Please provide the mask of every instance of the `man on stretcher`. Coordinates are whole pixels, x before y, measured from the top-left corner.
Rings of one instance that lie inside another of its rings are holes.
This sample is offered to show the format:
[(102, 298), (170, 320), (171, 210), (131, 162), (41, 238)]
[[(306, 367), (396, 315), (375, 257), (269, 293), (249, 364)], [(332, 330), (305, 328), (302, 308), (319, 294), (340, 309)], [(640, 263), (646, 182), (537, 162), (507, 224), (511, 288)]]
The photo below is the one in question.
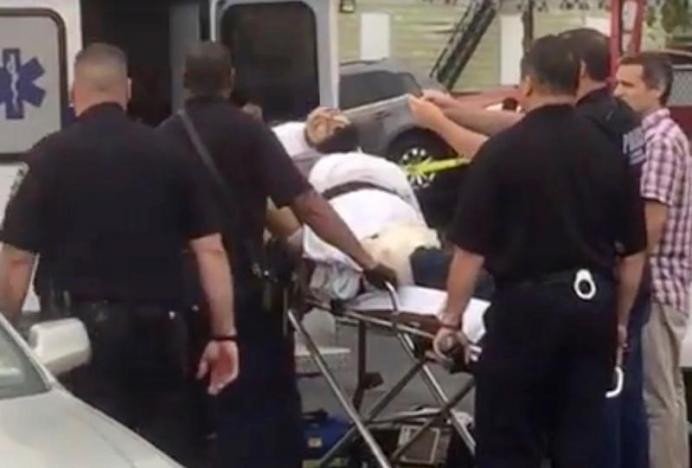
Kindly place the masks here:
[[(358, 135), (356, 127), (338, 110), (320, 108), (312, 112), (305, 124), (290, 123), (275, 128), (276, 134), (317, 191), (328, 200), (373, 257), (396, 271), (400, 285), (415, 285), (444, 289), (452, 254), (444, 249), (436, 232), (428, 228), (413, 190), (403, 169), (381, 157), (364, 154), (358, 150)], [(360, 286), (358, 268), (351, 260), (316, 236), (309, 227), (302, 227), (288, 210), (275, 210), (270, 207), (268, 215), (270, 229), (274, 234), (285, 239), (318, 265), (312, 277), (311, 287), (334, 299), (350, 299), (356, 295)], [(492, 282), (488, 276), (479, 281), (479, 295), (487, 299), (492, 291)]]

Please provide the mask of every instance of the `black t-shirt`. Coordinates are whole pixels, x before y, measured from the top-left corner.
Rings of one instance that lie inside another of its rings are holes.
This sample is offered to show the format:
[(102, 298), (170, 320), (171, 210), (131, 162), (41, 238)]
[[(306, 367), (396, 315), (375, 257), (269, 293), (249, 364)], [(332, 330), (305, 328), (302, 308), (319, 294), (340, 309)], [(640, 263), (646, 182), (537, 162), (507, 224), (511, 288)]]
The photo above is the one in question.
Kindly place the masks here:
[(582, 97), (578, 102), (576, 108), (578, 113), (590, 121), (619, 149), (619, 153), (623, 155), (634, 170), (638, 181), (641, 174), (641, 167), (646, 159), (644, 133), (638, 116), (624, 101), (613, 96), (608, 88), (605, 87), (594, 91)]
[(616, 256), (632, 254), (646, 248), (646, 235), (641, 201), (624, 158), (613, 158), (614, 147), (608, 139), (569, 105), (554, 105), (540, 108), (529, 113), (521, 122), (491, 139), (481, 148), (470, 168), (450, 236), (451, 240), (461, 248), (485, 256), (488, 269), (499, 282), (521, 280), (581, 267), (610, 272), (615, 265)]
[[(228, 190), (236, 201), (232, 206), (233, 212), (229, 213), (228, 204), (221, 200), (223, 193), (216, 192), (219, 209), (225, 217), (224, 240), (231, 257), (237, 294), (242, 294), (252, 280), (251, 265), (254, 260), (248, 253), (248, 242), (253, 246), (261, 245), (266, 216), (267, 201), (270, 197), (277, 207), (283, 207), (291, 203), (295, 198), (311, 189), (310, 185), (300, 173), (272, 131), (265, 125), (257, 121), (221, 97), (193, 98), (186, 103), (187, 112), (226, 182)], [(203, 168), (202, 164), (192, 145), (179, 116), (173, 116), (161, 125), (159, 130), (185, 150), (190, 161), (194, 161)], [(210, 187), (215, 183), (209, 180)]]
[(117, 104), (103, 104), (91, 108), (71, 127), (46, 138), (35, 146), (26, 157), (27, 173), (7, 207), (1, 237), (3, 242), (41, 255), (37, 288), (41, 294), (49, 283), (57, 290), (87, 298), (177, 304), (181, 301), (182, 271), (181, 253), (189, 240), (203, 237), (220, 231), (213, 201), (200, 174), (186, 156), (151, 129), (129, 120)]

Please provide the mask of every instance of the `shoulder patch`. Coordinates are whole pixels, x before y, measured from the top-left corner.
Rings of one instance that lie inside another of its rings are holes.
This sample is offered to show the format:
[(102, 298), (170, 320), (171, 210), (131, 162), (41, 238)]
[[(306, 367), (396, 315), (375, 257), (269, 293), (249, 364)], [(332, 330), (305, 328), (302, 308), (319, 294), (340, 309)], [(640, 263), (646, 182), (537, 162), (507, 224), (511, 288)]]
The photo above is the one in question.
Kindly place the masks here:
[(9, 199), (11, 200), (15, 196), (29, 172), (29, 165), (26, 163), (20, 163), (16, 174), (10, 189)]

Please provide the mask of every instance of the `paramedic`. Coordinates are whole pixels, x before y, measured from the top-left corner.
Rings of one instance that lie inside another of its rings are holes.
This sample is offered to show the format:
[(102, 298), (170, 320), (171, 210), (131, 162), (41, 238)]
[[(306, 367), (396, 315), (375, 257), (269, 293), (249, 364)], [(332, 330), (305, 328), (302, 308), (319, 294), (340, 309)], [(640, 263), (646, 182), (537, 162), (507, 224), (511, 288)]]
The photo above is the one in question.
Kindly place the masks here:
[(235, 334), (230, 269), (222, 244), (217, 216), (201, 176), (187, 158), (149, 128), (130, 121), (124, 112), (129, 96), (126, 56), (118, 48), (96, 43), (81, 51), (76, 58), (73, 97), (78, 123), (39, 142), (27, 155), (28, 171), (7, 207), (1, 237), (4, 246), (0, 258), (0, 307), (13, 320), (21, 313), (36, 257), (50, 265), (50, 283), (57, 289), (67, 316), (76, 317), (85, 323), (92, 347), (92, 362), (74, 376), (73, 393), (138, 432), (166, 451), (178, 455), (180, 441), (166, 422), (178, 412), (178, 400), (184, 395), (185, 337), (183, 299), (180, 295), (183, 271), (180, 252), (187, 245), (195, 255), (211, 315), (211, 338), (199, 367), (211, 372), (210, 392), (217, 393), (234, 379), (238, 372), (238, 354), (236, 344), (224, 338)]
[(539, 38), (522, 61), (521, 104), (527, 113), (523, 120), (485, 143), (472, 163), (451, 231), (456, 250), (448, 281), (448, 302), (441, 316), (441, 327), (434, 345), (439, 354), (450, 336), (457, 336), (479, 270), (484, 264), (496, 280), (497, 290), (486, 318), (487, 332), (477, 370), (476, 420), (479, 468), (538, 468), (546, 456), (562, 468), (594, 467), (603, 427), (602, 420), (606, 392), (610, 388), (617, 355), (621, 351), (628, 315), (635, 299), (645, 260), (646, 236), (642, 204), (623, 159), (613, 158), (614, 145), (588, 122), (577, 115), (573, 107), (579, 80), (579, 60), (558, 36)]
[[(209, 184), (217, 188), (217, 199), (225, 215), (224, 242), (233, 262), (239, 348), (243, 361), (243, 369), (238, 380), (218, 400), (218, 466), (245, 468), (292, 468), (301, 466), (303, 445), (301, 410), (294, 372), (294, 350), (290, 333), (285, 333), (282, 318), (265, 311), (262, 305), (262, 279), (257, 273), (263, 256), (262, 237), (265, 226), (267, 199), (271, 198), (278, 207), (289, 206), (300, 220), (309, 225), (323, 238), (347, 254), (363, 269), (366, 279), (380, 288), (387, 281), (396, 282), (395, 274), (372, 259), (327, 202), (316, 193), (295, 167), (272, 132), (265, 126), (228, 102), (232, 89), (233, 70), (229, 51), (221, 44), (208, 42), (199, 45), (187, 56), (184, 81), (190, 95), (184, 107), (184, 113), (173, 116), (161, 126), (161, 132), (186, 149), (189, 158), (204, 167), (209, 175)], [(203, 164), (202, 146), (212, 161)], [(213, 178), (212, 170), (221, 176), (225, 185)]]

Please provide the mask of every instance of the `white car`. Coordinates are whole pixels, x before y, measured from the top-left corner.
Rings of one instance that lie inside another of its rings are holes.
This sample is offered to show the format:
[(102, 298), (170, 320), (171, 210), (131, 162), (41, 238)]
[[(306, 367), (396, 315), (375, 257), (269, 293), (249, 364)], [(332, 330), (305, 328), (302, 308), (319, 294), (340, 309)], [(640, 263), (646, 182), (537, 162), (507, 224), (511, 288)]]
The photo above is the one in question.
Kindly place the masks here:
[(98, 411), (75, 398), (58, 383), (54, 376), (71, 370), (87, 362), (90, 354), (89, 340), (81, 322), (71, 319), (37, 325), (31, 329), (29, 339), (32, 350), (0, 314), (0, 451), (3, 468), (173, 468), (180, 466), (140, 437)]

